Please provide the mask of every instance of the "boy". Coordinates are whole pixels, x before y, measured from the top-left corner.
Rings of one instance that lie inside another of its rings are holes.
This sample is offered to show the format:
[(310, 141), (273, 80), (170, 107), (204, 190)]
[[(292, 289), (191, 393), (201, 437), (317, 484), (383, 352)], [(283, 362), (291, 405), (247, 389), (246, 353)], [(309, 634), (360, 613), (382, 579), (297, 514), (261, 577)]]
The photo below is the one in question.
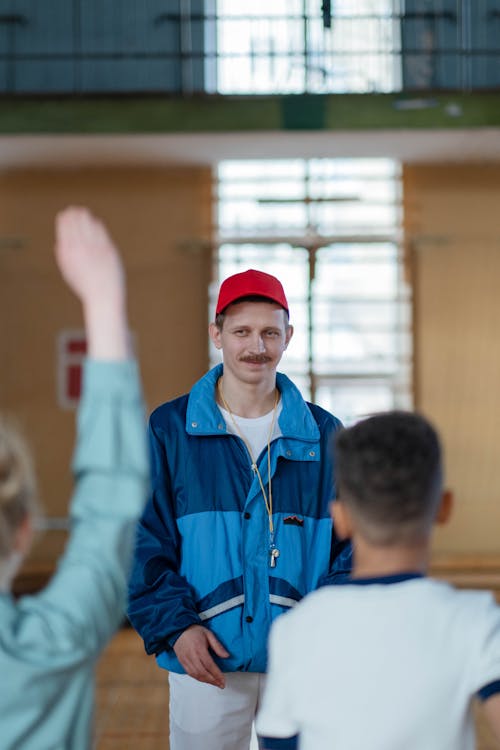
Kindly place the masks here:
[(475, 747), (471, 703), (475, 695), (484, 701), (486, 714), (496, 735), (500, 738), (500, 610), (489, 593), (458, 591), (445, 583), (426, 578), (432, 524), (446, 522), (451, 510), (451, 494), (442, 491), (442, 470), (439, 440), (433, 428), (421, 416), (400, 412), (377, 415), (338, 433), (335, 450), (338, 500), (330, 507), (338, 535), (352, 538), (355, 561), (351, 579), (341, 585), (326, 587), (312, 594), (291, 613), (279, 619), (272, 628), (270, 640), (270, 670), (262, 708), (256, 724), (263, 749), (274, 750), (300, 746), (301, 750), (339, 749), (344, 750), (468, 750)]

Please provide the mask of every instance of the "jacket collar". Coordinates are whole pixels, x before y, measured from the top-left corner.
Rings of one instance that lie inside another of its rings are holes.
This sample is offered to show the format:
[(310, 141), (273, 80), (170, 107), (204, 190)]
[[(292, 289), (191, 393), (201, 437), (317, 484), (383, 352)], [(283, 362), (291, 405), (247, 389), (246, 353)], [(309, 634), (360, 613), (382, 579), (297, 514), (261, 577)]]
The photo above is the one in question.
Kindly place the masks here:
[[(227, 430), (225, 422), (215, 400), (214, 395), (217, 381), (223, 372), (223, 364), (214, 367), (194, 385), (189, 395), (186, 416), (186, 430), (188, 434), (202, 436), (219, 434), (225, 434)], [(282, 409), (279, 419), (279, 426), (284, 437), (297, 439), (309, 442), (316, 442), (320, 437), (319, 428), (310, 410), (297, 388), (288, 377), (281, 373), (277, 373), (277, 386), (281, 394), (282, 402)]]

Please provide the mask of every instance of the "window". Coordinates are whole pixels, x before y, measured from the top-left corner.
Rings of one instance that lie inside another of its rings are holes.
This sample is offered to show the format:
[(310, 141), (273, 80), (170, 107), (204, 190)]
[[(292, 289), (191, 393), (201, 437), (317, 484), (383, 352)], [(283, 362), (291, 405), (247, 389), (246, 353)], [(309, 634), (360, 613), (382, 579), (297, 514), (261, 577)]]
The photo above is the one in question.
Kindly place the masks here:
[[(385, 159), (336, 160), (318, 159), (308, 161), (298, 159), (275, 161), (228, 161), (220, 164), (218, 178), (218, 210), (219, 236), (217, 262), (219, 279), (248, 268), (257, 268), (278, 276), (284, 285), (289, 302), (295, 334), (280, 367), (296, 382), (304, 396), (327, 408), (348, 423), (364, 414), (391, 408), (408, 408), (411, 404), (411, 329), (409, 288), (405, 282), (400, 237), (400, 172), (398, 163)], [(212, 363), (219, 361), (219, 352), (211, 349)], [(219, 283), (212, 290), (213, 305)]]
[(331, 23), (328, 28), (322, 13), (320, 0), (256, 0), (251, 3), (235, 2), (231, 0), (218, 0), (216, 29), (217, 41), (217, 92), (225, 94), (294, 93), (388, 92), (398, 90), (401, 83), (400, 29), (399, 16), (395, 13), (393, 0), (336, 0), (331, 2)]

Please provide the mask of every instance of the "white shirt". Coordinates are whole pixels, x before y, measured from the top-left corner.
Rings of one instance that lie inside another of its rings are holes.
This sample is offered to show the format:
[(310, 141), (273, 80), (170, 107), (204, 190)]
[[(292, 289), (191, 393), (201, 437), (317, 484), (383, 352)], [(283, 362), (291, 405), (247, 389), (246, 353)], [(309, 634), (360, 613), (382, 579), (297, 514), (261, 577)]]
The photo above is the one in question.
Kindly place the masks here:
[(219, 407), (226, 423), (227, 431), (241, 438), (242, 434), (251, 448), (253, 461), (257, 461), (260, 454), (267, 446), (269, 438), (271, 441), (282, 435), (278, 420), (282, 410), (282, 402), (281, 397), (276, 407), (276, 414), (272, 436), (269, 435), (273, 419), (274, 409), (261, 417), (253, 418), (246, 418), (233, 414), (234, 419), (240, 431), (237, 430), (229, 412), (219, 405)]
[(257, 718), (257, 731), (261, 736), (283, 738), (299, 734), (301, 750), (474, 750), (474, 730), (471, 712), (471, 699), (488, 685), (483, 698), (500, 691), (500, 611), (490, 593), (455, 590), (445, 583), (413, 576), (401, 582), (392, 582), (389, 578), (363, 585), (351, 583), (323, 588), (309, 595), (291, 612), (277, 619), (271, 631), (269, 675), (262, 708)]

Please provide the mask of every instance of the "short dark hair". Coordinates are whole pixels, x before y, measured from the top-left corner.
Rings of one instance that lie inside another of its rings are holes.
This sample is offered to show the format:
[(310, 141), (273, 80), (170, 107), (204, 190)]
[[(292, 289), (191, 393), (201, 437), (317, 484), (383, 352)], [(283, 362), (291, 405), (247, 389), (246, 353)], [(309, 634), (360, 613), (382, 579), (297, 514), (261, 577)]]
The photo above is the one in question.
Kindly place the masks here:
[(362, 535), (373, 544), (390, 545), (420, 540), (428, 535), (439, 505), (442, 489), (443, 474), (440, 442), (436, 431), (426, 419), (414, 413), (399, 411), (394, 411), (373, 416), (337, 433), (334, 449), (338, 496), (350, 509)]
[[(215, 320), (215, 324), (219, 330), (222, 330), (226, 312), (229, 308), (244, 302), (266, 302), (270, 304), (275, 304), (277, 303), (267, 297), (259, 295), (247, 295), (236, 300), (229, 305), (221, 312), (216, 315)], [(288, 311), (283, 308), (285, 325), (285, 329), (289, 327), (289, 318)]]

